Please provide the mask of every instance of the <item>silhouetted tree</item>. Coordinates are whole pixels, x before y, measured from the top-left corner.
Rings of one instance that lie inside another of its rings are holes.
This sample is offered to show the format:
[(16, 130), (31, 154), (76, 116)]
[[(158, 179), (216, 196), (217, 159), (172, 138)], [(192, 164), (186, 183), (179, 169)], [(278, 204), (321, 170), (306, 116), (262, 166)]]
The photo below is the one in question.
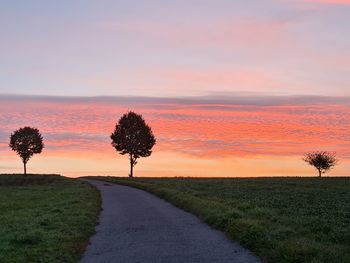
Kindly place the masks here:
[(314, 166), (318, 171), (319, 177), (321, 177), (323, 173), (325, 173), (336, 165), (338, 161), (336, 157), (335, 153), (325, 152), (312, 152), (310, 153), (306, 153), (304, 158), (302, 159), (306, 162), (312, 166)]
[(18, 129), (11, 134), (9, 147), (18, 154), (21, 158), (24, 165), (24, 173), (26, 176), (27, 172), (26, 169), (26, 165), (30, 158), (35, 154), (41, 153), (44, 146), (43, 142), (43, 138), (38, 129), (29, 127), (26, 127)]
[(142, 116), (131, 111), (122, 116), (116, 125), (114, 132), (112, 133), (110, 137), (112, 140), (112, 146), (122, 155), (128, 154), (130, 162), (130, 172), (129, 177), (133, 177), (133, 168), (137, 163), (137, 159), (141, 157), (147, 157), (151, 155), (153, 146), (155, 145), (156, 141), (155, 137), (152, 132), (151, 128), (146, 124)]

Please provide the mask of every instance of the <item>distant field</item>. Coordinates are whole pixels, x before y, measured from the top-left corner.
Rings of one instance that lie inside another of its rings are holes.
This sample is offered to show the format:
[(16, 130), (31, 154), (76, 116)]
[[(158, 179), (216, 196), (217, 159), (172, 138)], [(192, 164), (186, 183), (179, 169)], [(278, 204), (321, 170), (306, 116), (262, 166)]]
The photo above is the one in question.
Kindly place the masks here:
[(177, 178), (173, 179), (139, 178), (134, 179), (109, 177), (94, 177), (97, 179), (137, 187), (153, 193), (184, 209), (193, 213), (209, 224), (224, 231), (233, 239), (238, 241), (246, 247), (250, 249), (267, 262), (305, 262), (309, 263), (324, 262), (335, 263), (350, 262), (350, 178), (277, 178), (235, 179), (185, 179)]
[(0, 175), (0, 263), (15, 262), (78, 262), (87, 244), (88, 239), (94, 232), (94, 228), (98, 217), (100, 206), (100, 197), (98, 191), (89, 185), (74, 179), (51, 175)]

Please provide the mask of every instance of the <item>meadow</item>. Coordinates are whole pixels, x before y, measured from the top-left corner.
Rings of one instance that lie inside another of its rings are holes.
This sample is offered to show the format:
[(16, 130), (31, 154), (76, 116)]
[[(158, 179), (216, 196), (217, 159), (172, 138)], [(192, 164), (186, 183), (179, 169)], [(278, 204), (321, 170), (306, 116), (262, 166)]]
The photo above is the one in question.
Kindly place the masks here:
[(89, 177), (139, 188), (150, 192), (197, 216), (202, 220), (215, 228), (222, 230), (232, 239), (237, 241), (252, 251), (266, 262), (305, 262), (309, 263), (324, 262), (334, 262), (341, 263), (350, 262), (350, 178), (249, 178), (217, 179), (181, 178), (127, 178), (105, 177)]
[(100, 196), (98, 190), (87, 184), (75, 179), (71, 179), (56, 175), (0, 175), (0, 262), (4, 263), (11, 262), (78, 262), (82, 255), (88, 242), (89, 237), (94, 233), (100, 210)]

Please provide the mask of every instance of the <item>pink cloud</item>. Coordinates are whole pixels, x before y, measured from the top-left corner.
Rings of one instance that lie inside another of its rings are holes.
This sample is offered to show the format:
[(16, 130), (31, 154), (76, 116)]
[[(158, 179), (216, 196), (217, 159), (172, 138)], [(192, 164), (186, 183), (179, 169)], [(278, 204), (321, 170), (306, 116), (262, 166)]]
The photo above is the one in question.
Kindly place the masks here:
[(251, 46), (255, 46), (258, 40), (260, 45), (271, 44), (275, 43), (275, 45), (281, 44), (281, 40), (287, 40), (288, 36), (287, 29), (291, 21), (287, 19), (278, 20), (268, 19), (240, 18), (230, 20), (226, 19), (220, 20), (211, 24), (168, 24), (154, 23), (147, 21), (142, 21), (129, 23), (103, 22), (99, 22), (96, 26), (100, 29), (112, 32), (121, 32), (128, 33), (129, 38), (131, 34), (135, 37), (149, 36), (147, 41), (161, 43), (165, 42), (169, 45), (180, 47), (185, 46), (201, 47), (206, 46), (212, 46), (232, 48), (232, 45), (243, 47)]
[[(347, 129), (350, 125), (349, 114), (350, 110), (349, 106), (343, 105), (322, 104), (298, 105), (289, 104), (275, 105), (242, 105), (228, 104), (228, 105), (208, 103), (204, 101), (188, 104), (137, 102), (130, 104), (99, 101), (93, 102), (82, 101), (73, 103), (62, 101), (32, 101), (28, 100), (20, 103), (15, 113), (11, 110), (18, 102), (2, 102), (1, 107), (0, 122), (2, 129), (2, 134), (10, 133), (13, 129), (26, 125), (32, 125), (40, 128), (46, 136), (48, 148), (54, 152), (63, 148), (69, 152), (81, 151), (98, 152), (103, 153), (102, 149), (110, 148), (108, 137), (114, 127), (115, 123), (121, 114), (131, 108), (145, 115), (159, 138), (159, 149), (177, 151), (197, 155), (219, 155), (223, 156), (234, 155), (259, 155), (263, 154), (278, 155), (294, 155), (316, 147), (335, 148), (346, 155), (350, 155), (347, 149), (349, 141)], [(3, 140), (7, 139), (6, 135)]]
[[(74, 99), (28, 99), (1, 100), (0, 109), (0, 144), (1, 160), (11, 164), (19, 162), (7, 145), (8, 137), (11, 131), (25, 125), (37, 126), (44, 135), (46, 148), (41, 157), (33, 159), (42, 160), (49, 158), (66, 160), (62, 165), (68, 172), (77, 169), (74, 160), (90, 160), (90, 164), (81, 164), (82, 168), (89, 170), (102, 169), (117, 160), (121, 163), (125, 158), (120, 157), (111, 146), (109, 137), (118, 118), (127, 110), (131, 109), (143, 114), (157, 136), (158, 142), (154, 150), (155, 154), (149, 161), (155, 164), (162, 162), (165, 166), (168, 161), (161, 157), (166, 154), (182, 157), (178, 161), (186, 166), (186, 160), (212, 160), (216, 162), (229, 158), (242, 158), (246, 160), (253, 158), (291, 158), (298, 159), (305, 151), (322, 150), (336, 151), (344, 159), (350, 159), (350, 102), (343, 99), (301, 98), (286, 98), (277, 99), (261, 98), (211, 99), (207, 98), (197, 99), (168, 99), (120, 98), (115, 100), (110, 98)], [(100, 162), (101, 168), (94, 167), (93, 162)]]
[(305, 2), (312, 3), (329, 4), (335, 4), (346, 5), (350, 4), (350, 0), (302, 0)]
[(147, 70), (142, 74), (150, 74), (154, 75), (158, 74), (162, 78), (166, 78), (176, 85), (181, 86), (185, 85), (193, 87), (199, 86), (202, 87), (207, 87), (207, 89), (218, 89), (220, 86), (221, 89), (232, 89), (232, 87), (239, 88), (240, 90), (253, 91), (258, 92), (267, 89), (271, 90), (279, 88), (282, 84), (277, 77), (267, 72), (250, 70), (222, 70), (218, 71), (212, 70), (196, 70), (174, 69), (161, 69), (159, 70)]

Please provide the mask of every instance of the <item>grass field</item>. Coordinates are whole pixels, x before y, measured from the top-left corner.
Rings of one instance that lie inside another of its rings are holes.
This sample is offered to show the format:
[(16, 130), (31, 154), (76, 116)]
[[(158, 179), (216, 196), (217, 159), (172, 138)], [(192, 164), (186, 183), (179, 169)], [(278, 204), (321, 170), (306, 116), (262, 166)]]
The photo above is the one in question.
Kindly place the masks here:
[(89, 185), (74, 179), (51, 175), (0, 175), (0, 263), (15, 262), (78, 262), (87, 244), (89, 238), (94, 232), (94, 228), (97, 221), (100, 208), (100, 199), (99, 192)]
[(143, 189), (153, 193), (184, 209), (197, 215), (204, 221), (218, 229), (225, 231), (230, 238), (238, 241), (246, 247), (250, 249), (267, 262), (301, 262), (314, 263), (318, 262), (341, 263), (350, 262), (350, 178), (274, 178), (236, 179), (188, 179), (176, 178), (171, 179), (159, 178), (135, 178), (95, 177), (99, 179), (131, 186)]

